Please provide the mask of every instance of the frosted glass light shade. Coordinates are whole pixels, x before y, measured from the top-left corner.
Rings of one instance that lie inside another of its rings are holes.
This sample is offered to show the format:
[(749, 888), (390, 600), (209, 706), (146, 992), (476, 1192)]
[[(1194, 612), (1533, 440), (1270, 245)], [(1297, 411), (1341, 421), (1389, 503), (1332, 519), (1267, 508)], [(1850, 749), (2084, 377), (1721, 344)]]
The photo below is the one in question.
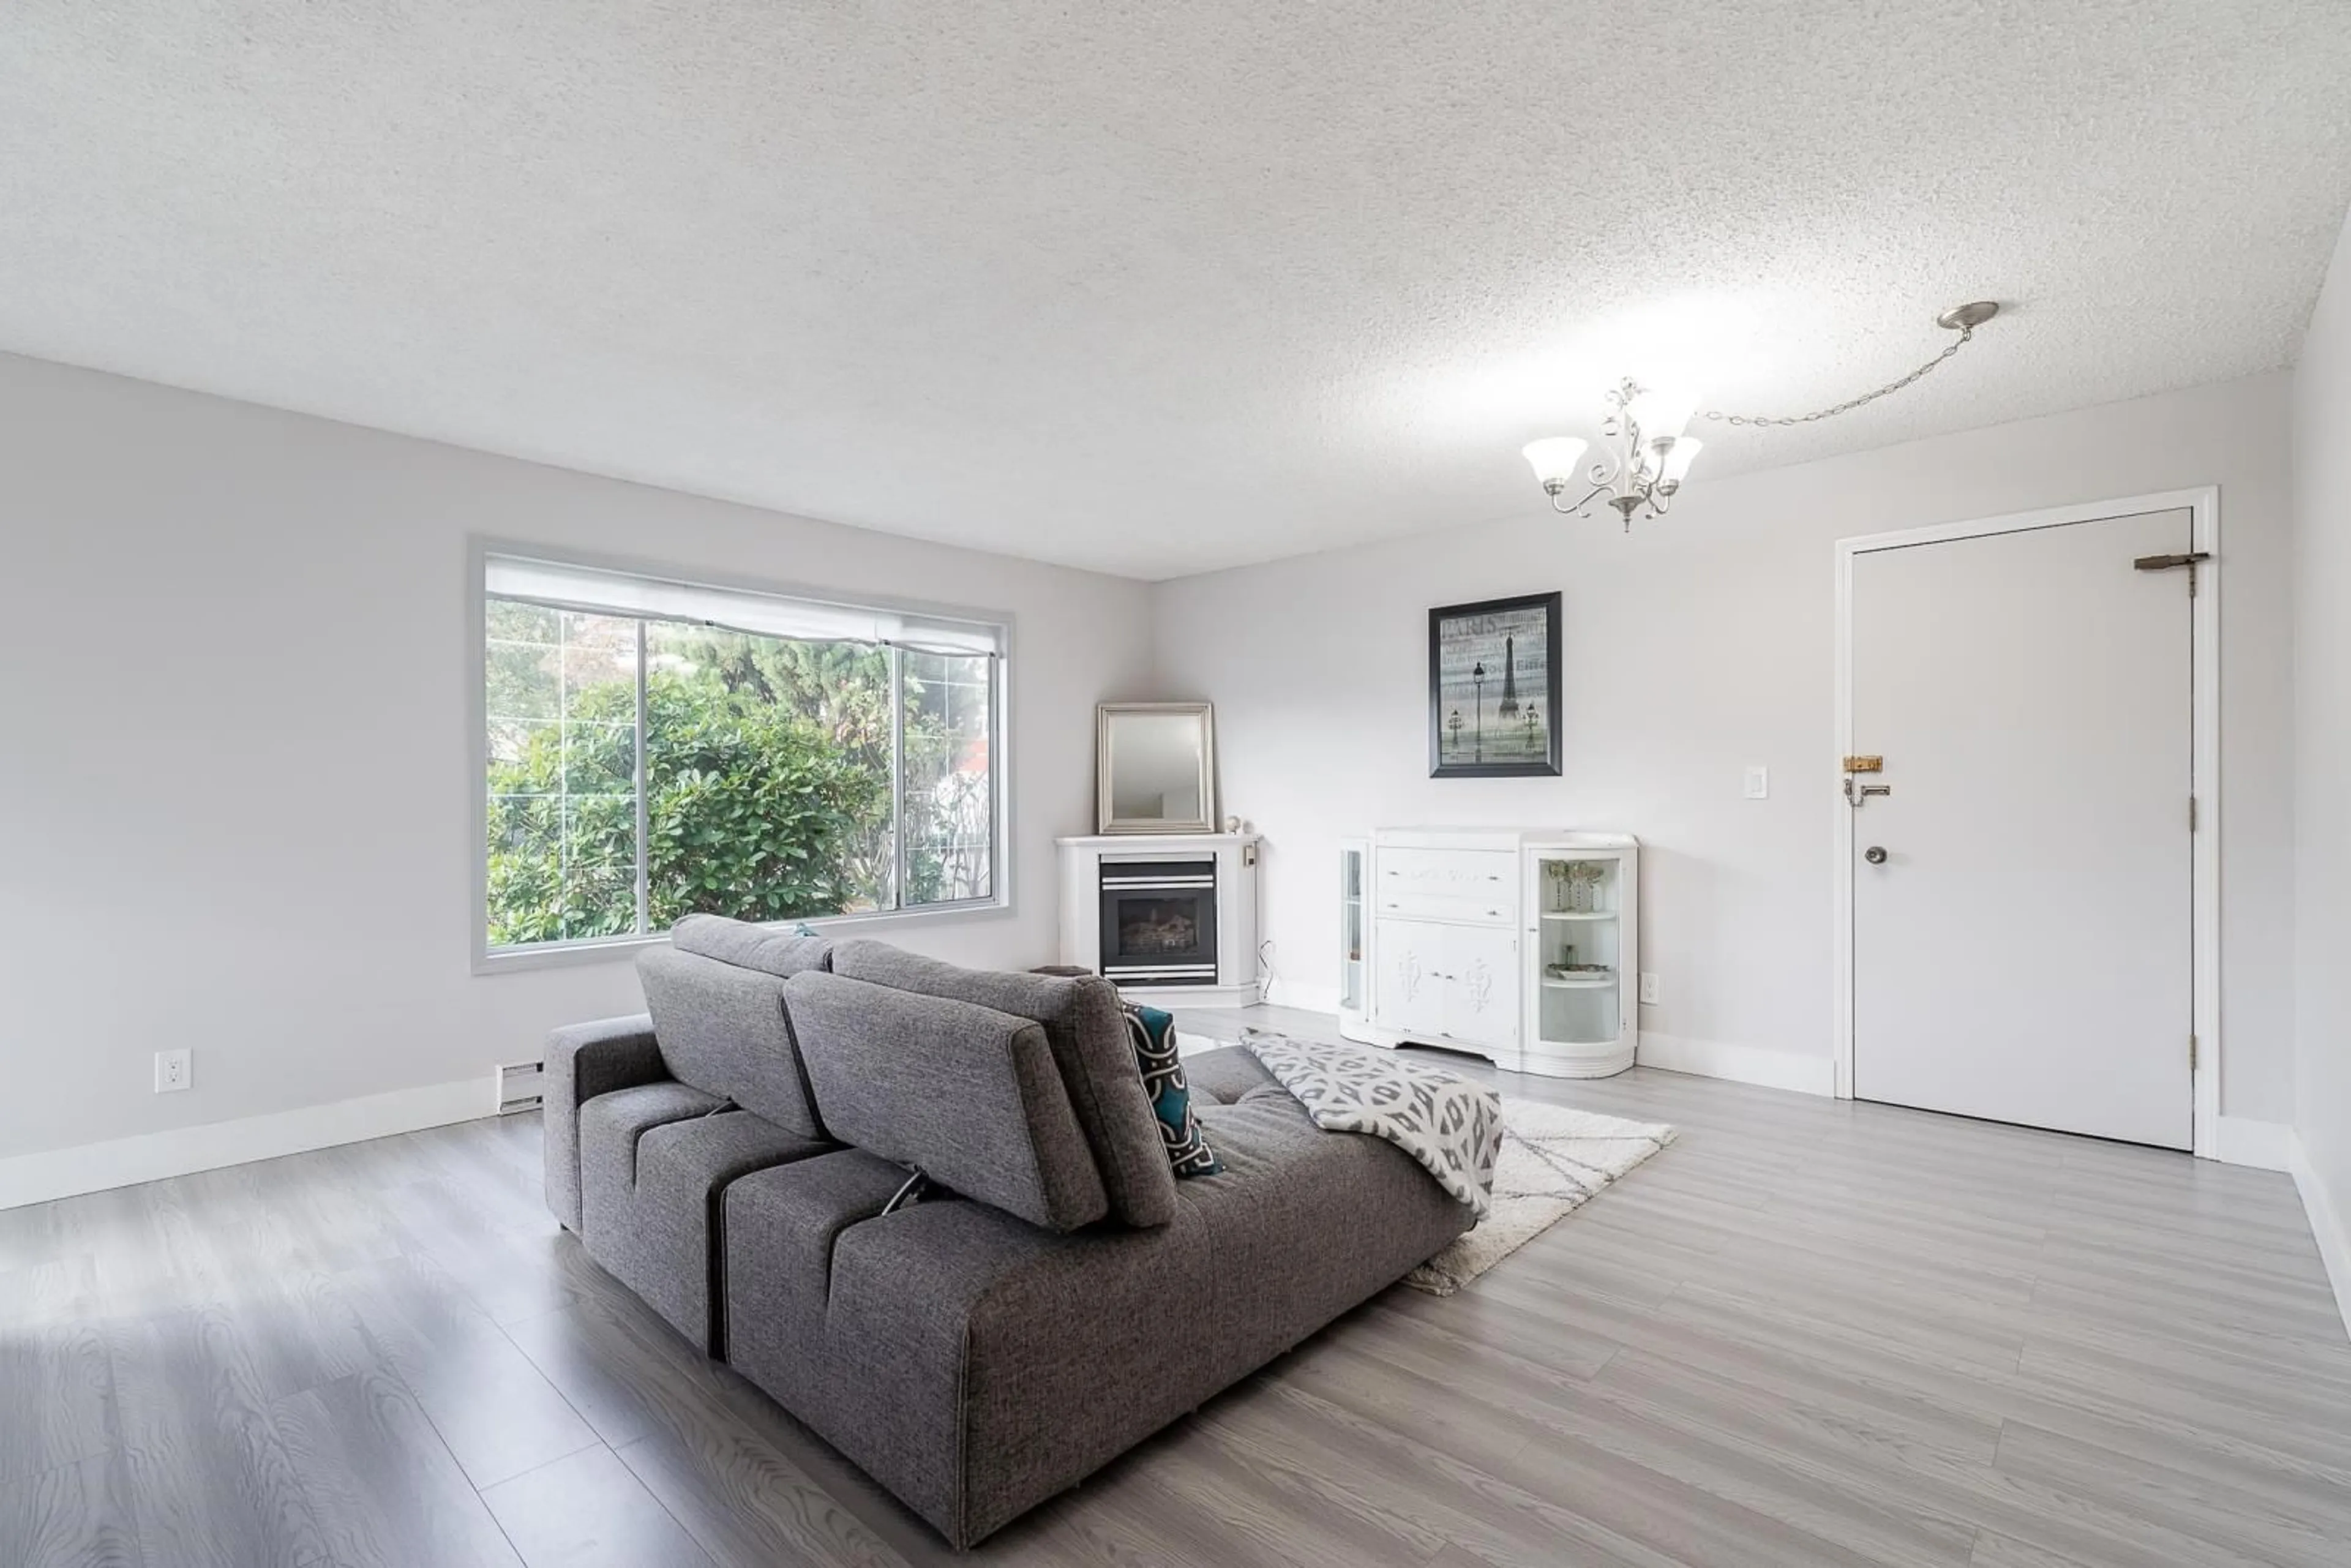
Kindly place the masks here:
[(1577, 471), (1588, 444), (1583, 439), (1566, 436), (1554, 436), (1537, 440), (1527, 444), (1522, 451), (1539, 482), (1546, 487), (1569, 486), (1574, 483)]
[(1651, 388), (1637, 394), (1627, 408), (1628, 416), (1637, 427), (1645, 445), (1659, 438), (1679, 438), (1693, 416), (1697, 400), (1694, 395)]
[(1684, 436), (1676, 440), (1666, 457), (1660, 479), (1661, 484), (1671, 486), (1678, 486), (1704, 444), (1699, 439)]

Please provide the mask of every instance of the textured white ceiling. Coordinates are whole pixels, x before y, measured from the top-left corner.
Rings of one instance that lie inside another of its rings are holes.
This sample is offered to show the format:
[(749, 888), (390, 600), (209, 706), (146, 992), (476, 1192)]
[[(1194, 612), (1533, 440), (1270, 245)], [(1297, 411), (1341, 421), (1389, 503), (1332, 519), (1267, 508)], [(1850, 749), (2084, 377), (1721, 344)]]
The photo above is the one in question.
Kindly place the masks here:
[(1520, 512), (1541, 504), (1516, 449), (1555, 427), (1589, 434), (1603, 386), (1626, 371), (1689, 380), (1714, 405), (1776, 413), (1835, 401), (1936, 350), (1935, 308), (1984, 294), (2011, 307), (1957, 361), (1899, 400), (1799, 434), (1712, 431), (1694, 479), (2253, 371), (2291, 361), (2351, 190), (2351, 5), (2335, 0), (1653, 0), (1647, 4), (955, 0), (926, 4), (577, 0), (11, 0), (0, 9), (0, 348), (873, 528), (1155, 578)]

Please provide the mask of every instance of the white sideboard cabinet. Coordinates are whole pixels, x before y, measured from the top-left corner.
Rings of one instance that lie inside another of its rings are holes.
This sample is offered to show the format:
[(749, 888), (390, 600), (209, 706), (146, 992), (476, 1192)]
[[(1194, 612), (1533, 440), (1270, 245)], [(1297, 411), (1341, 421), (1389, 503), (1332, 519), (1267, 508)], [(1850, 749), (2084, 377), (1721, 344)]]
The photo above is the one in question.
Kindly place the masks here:
[(1343, 841), (1340, 859), (1341, 1032), (1350, 1039), (1387, 1048), (1414, 1041), (1479, 1053), (1505, 1069), (1558, 1077), (1605, 1077), (1633, 1065), (1637, 1044), (1637, 840), (1621, 833), (1519, 829), (1394, 829)]

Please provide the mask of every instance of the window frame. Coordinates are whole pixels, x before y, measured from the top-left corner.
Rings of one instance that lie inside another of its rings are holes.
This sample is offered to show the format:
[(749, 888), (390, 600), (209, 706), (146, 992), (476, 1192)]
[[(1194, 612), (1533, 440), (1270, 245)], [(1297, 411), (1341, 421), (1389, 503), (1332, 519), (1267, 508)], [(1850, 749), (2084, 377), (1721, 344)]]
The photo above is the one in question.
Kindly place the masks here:
[[(1010, 612), (904, 598), (857, 593), (500, 538), (470, 536), (467, 542), (465, 587), (467, 758), (471, 972), (481, 975), (605, 961), (670, 942), (668, 931), (493, 946), (488, 932), (487, 652), (487, 569), (492, 557), (514, 558), (744, 593), (966, 622), (997, 630), (999, 650), (992, 662), (988, 737), (991, 895), (906, 908), (765, 923), (769, 929), (789, 929), (803, 923), (822, 932), (880, 934), (881, 929), (1003, 918), (1015, 913), (1014, 831), (1010, 809), (1012, 679), (1018, 626)], [(903, 727), (897, 716), (904, 699), (900, 651), (893, 647), (893, 814), (902, 814)], [(904, 890), (904, 835), (893, 829), (896, 891)], [(640, 854), (647, 806), (641, 779), (638, 790)], [(642, 670), (638, 685), (640, 738), (644, 722)]]

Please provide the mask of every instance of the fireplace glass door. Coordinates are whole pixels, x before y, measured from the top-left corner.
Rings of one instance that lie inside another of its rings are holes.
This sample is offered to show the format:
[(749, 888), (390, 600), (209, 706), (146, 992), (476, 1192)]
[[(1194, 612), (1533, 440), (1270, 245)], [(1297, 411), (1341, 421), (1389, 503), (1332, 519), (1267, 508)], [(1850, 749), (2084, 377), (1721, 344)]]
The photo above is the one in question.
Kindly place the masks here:
[(1213, 985), (1217, 982), (1216, 862), (1209, 861), (1100, 862), (1101, 921), (1101, 973), (1113, 979), (1144, 985)]

